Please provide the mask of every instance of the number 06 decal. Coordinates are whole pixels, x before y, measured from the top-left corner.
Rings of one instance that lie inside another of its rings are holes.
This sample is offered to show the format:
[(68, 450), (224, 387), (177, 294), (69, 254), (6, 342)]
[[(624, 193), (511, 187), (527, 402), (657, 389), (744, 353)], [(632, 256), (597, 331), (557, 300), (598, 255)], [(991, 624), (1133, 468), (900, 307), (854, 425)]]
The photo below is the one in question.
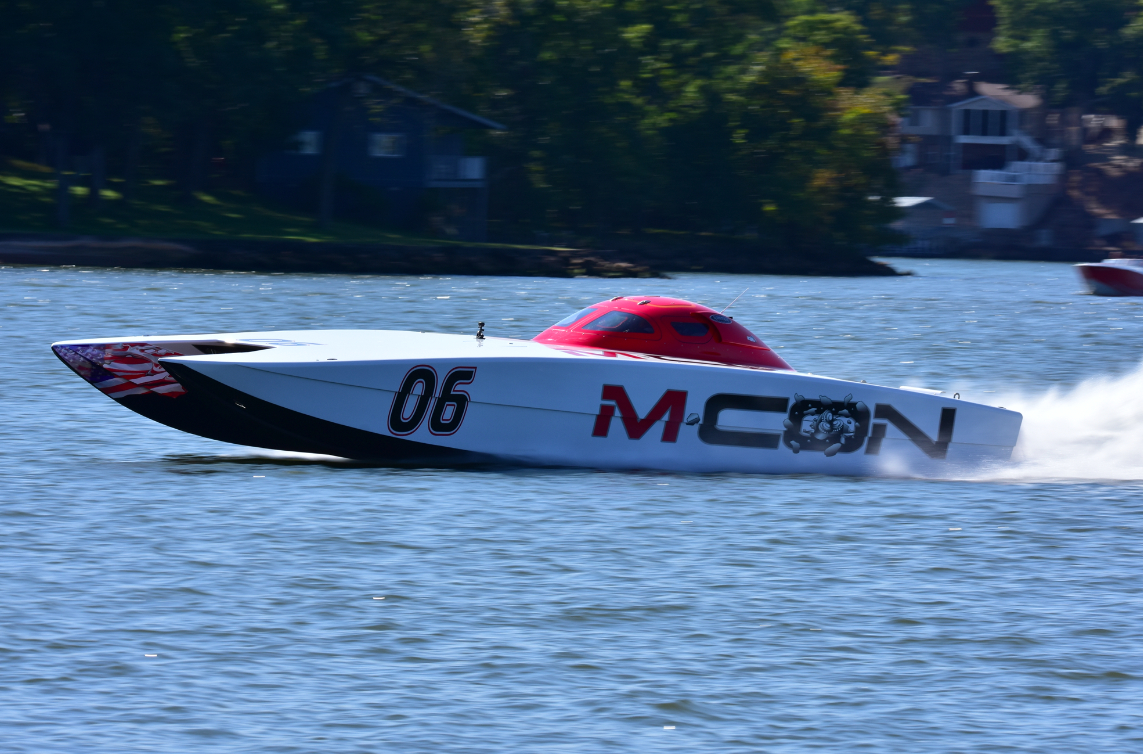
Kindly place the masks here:
[[(394, 397), (388, 420), (389, 431), (396, 435), (408, 435), (416, 431), (424, 419), (437, 386), (437, 373), (431, 366), (421, 365), (412, 368), (406, 375)], [(421, 389), (419, 393), (414, 393), (419, 384)]]
[(456, 367), (447, 374), (442, 384), (440, 394), (436, 401), (429, 420), (429, 431), (435, 435), (450, 435), (458, 431), (464, 419), (470, 400), (468, 393), (457, 388), (461, 385), (471, 384), (475, 377), (476, 367)]
[(442, 381), (440, 395), (436, 397), (430, 415), (429, 408), (433, 403), (437, 384), (437, 374), (433, 366), (419, 365), (409, 370), (394, 397), (388, 419), (388, 428), (392, 434), (402, 436), (414, 433), (423, 423), (425, 416), (429, 415), (429, 431), (435, 435), (450, 435), (458, 431), (464, 419), (470, 399), (468, 392), (458, 389), (459, 385), (471, 384), (475, 376), (476, 367), (458, 367), (451, 370)]

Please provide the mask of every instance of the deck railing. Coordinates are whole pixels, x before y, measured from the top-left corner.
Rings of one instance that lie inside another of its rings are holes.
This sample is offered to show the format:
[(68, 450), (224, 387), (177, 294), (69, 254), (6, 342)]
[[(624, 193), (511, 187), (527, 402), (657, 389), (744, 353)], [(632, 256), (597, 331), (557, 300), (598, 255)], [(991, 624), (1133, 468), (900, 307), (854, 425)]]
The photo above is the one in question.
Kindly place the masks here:
[(1062, 163), (1056, 162), (1013, 162), (1008, 164), (1004, 170), (974, 170), (973, 183), (1037, 184), (1042, 185), (1050, 185), (1058, 182), (1063, 169)]

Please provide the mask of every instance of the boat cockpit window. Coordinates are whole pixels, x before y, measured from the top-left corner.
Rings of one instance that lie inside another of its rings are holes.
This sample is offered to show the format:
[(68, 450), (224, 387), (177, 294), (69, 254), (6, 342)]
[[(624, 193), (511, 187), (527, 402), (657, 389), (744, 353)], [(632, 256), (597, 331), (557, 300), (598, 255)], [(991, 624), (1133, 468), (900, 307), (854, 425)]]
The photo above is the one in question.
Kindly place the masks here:
[(595, 308), (590, 307), (581, 310), (561, 320), (554, 325), (556, 327), (567, 327), (582, 319), (596, 311)]
[(671, 325), (678, 334), (684, 337), (701, 337), (708, 334), (709, 329), (706, 324), (699, 322), (671, 322)]
[(272, 346), (243, 343), (201, 343), (192, 345), (204, 355), (215, 355), (250, 352), (272, 348)]
[(715, 322), (722, 324), (729, 324), (733, 321), (731, 318), (721, 314), (714, 314), (710, 315), (710, 319)]
[(611, 311), (581, 328), (581, 330), (602, 332), (654, 334), (655, 330), (649, 321), (635, 314), (619, 311)]

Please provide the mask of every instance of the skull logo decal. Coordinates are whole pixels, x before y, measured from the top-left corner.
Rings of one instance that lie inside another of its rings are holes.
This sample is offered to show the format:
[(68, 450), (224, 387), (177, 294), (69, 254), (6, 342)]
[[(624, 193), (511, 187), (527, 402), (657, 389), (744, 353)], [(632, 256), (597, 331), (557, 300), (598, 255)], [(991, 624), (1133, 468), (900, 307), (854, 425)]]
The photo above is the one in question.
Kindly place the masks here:
[(815, 400), (795, 394), (792, 405), (783, 423), (785, 430), (781, 441), (795, 453), (803, 451), (821, 451), (829, 458), (839, 453), (854, 452), (862, 446), (868, 434), (871, 419), (869, 408), (861, 401), (853, 401), (852, 393), (840, 400), (832, 399), (824, 395)]

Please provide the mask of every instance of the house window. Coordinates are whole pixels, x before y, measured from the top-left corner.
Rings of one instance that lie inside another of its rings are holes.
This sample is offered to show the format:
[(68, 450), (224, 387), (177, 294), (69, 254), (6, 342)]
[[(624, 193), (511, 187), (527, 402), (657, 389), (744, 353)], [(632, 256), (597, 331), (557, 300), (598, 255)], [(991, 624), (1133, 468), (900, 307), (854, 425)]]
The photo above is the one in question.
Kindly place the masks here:
[(322, 143), (322, 133), (319, 131), (302, 131), (297, 133), (294, 140), (295, 146), (295, 153), (307, 155), (316, 155), (321, 153)]
[(976, 136), (1008, 136), (1009, 113), (1005, 110), (978, 110), (964, 109), (962, 117), (962, 134)]
[(392, 133), (371, 133), (369, 137), (368, 153), (371, 157), (404, 157), (406, 149), (406, 138), (404, 134)]

